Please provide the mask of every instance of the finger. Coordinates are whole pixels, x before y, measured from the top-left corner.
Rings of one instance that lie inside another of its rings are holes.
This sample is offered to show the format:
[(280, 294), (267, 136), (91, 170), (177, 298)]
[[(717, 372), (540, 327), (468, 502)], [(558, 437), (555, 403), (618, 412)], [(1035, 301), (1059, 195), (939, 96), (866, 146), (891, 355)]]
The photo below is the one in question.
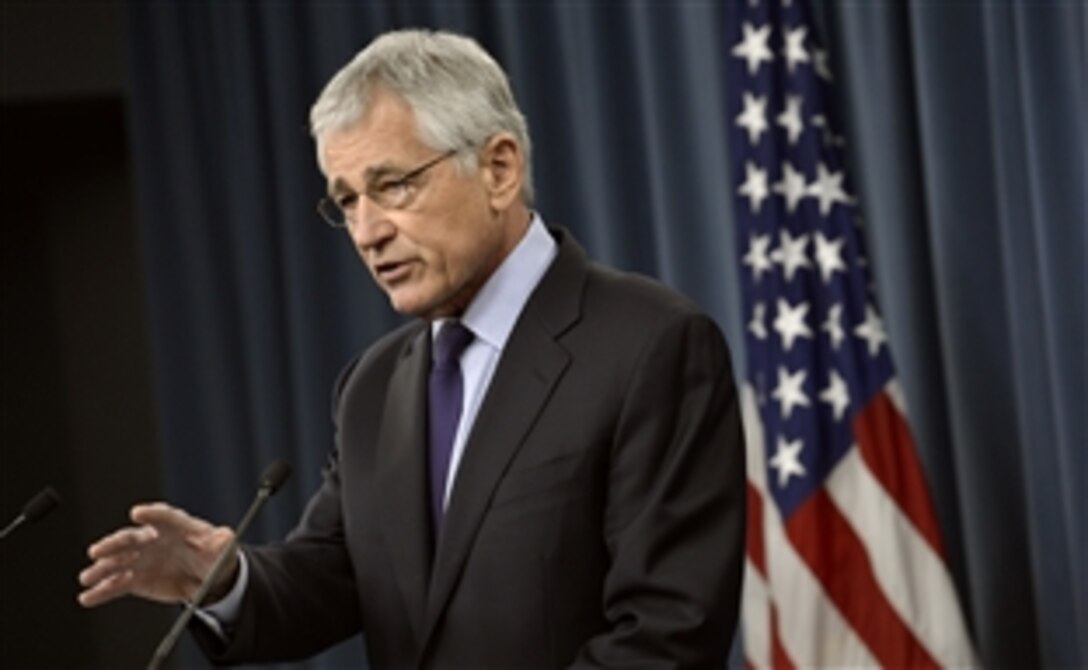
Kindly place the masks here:
[(77, 598), (81, 605), (88, 608), (98, 606), (129, 594), (135, 574), (131, 571), (123, 571), (114, 574), (80, 593)]
[(78, 578), (81, 585), (85, 587), (89, 587), (119, 572), (131, 569), (140, 556), (139, 552), (129, 552), (121, 554), (114, 554), (107, 558), (98, 559), (90, 566), (80, 572)]
[(88, 550), (88, 556), (93, 560), (107, 557), (113, 554), (136, 551), (159, 538), (159, 532), (152, 526), (142, 526), (137, 528), (125, 528), (106, 536), (90, 546)]
[(131, 517), (134, 522), (143, 525), (150, 525), (187, 532), (203, 529), (210, 526), (206, 521), (192, 516), (183, 510), (164, 503), (153, 503), (134, 506), (131, 511)]

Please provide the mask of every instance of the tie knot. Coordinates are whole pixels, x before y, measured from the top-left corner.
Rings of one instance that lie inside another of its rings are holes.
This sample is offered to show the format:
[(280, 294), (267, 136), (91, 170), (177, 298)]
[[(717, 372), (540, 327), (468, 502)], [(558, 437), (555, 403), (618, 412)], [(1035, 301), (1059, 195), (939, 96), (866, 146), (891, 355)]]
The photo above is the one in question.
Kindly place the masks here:
[(474, 338), (473, 332), (458, 321), (449, 321), (442, 326), (434, 343), (435, 365), (442, 367), (457, 363), (461, 354)]

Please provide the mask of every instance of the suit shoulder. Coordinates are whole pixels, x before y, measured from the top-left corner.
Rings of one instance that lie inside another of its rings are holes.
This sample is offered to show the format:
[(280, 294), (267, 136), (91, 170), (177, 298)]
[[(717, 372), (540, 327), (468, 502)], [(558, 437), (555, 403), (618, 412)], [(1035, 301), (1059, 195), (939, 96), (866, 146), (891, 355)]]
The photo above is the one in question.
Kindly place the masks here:
[(583, 296), (581, 337), (607, 343), (612, 352), (633, 361), (660, 346), (688, 346), (697, 342), (705, 346), (703, 353), (713, 351), (715, 358), (729, 359), (729, 346), (719, 324), (695, 303), (684, 295), (653, 278), (592, 263), (589, 268)]
[(361, 362), (367, 362), (388, 357), (395, 357), (399, 355), (405, 346), (411, 343), (420, 332), (427, 327), (427, 323), (420, 320), (412, 320), (384, 335), (362, 352), (361, 357)]
[(585, 292), (586, 305), (593, 311), (602, 309), (614, 317), (628, 315), (649, 321), (657, 321), (696, 316), (706, 316), (694, 302), (677, 291), (648, 276), (618, 270), (594, 262), (589, 268)]
[(334, 395), (339, 396), (345, 386), (353, 377), (370, 372), (381, 374), (383, 370), (391, 370), (395, 362), (426, 325), (423, 321), (413, 320), (384, 335), (365, 349), (357, 353), (342, 370), (334, 388)]

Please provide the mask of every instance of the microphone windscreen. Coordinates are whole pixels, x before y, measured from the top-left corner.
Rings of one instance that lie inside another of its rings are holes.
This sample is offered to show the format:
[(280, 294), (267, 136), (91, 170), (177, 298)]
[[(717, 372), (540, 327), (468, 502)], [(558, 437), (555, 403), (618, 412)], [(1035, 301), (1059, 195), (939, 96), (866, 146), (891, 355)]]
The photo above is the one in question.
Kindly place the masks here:
[(259, 488), (268, 490), (270, 496), (275, 494), (282, 485), (289, 477), (292, 471), (291, 466), (284, 461), (275, 461), (265, 470), (261, 477), (259, 484)]
[(35, 522), (44, 517), (56, 508), (62, 501), (61, 497), (52, 486), (47, 486), (25, 505), (23, 513), (27, 521)]

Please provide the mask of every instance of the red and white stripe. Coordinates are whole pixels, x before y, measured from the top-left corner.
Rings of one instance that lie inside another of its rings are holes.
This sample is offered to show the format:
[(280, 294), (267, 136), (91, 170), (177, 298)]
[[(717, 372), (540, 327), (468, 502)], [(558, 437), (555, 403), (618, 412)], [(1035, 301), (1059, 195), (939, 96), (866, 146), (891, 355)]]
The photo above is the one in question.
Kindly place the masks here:
[(749, 523), (747, 562), (742, 609), (744, 647), (750, 668), (871, 667), (970, 667), (978, 665), (945, 560), (935, 517), (903, 412), (898, 389), (891, 385), (858, 414), (854, 424), (857, 443), (833, 469), (823, 489), (809, 498), (785, 524), (767, 490), (765, 440), (753, 390), (747, 384), (741, 393), (747, 438)]

